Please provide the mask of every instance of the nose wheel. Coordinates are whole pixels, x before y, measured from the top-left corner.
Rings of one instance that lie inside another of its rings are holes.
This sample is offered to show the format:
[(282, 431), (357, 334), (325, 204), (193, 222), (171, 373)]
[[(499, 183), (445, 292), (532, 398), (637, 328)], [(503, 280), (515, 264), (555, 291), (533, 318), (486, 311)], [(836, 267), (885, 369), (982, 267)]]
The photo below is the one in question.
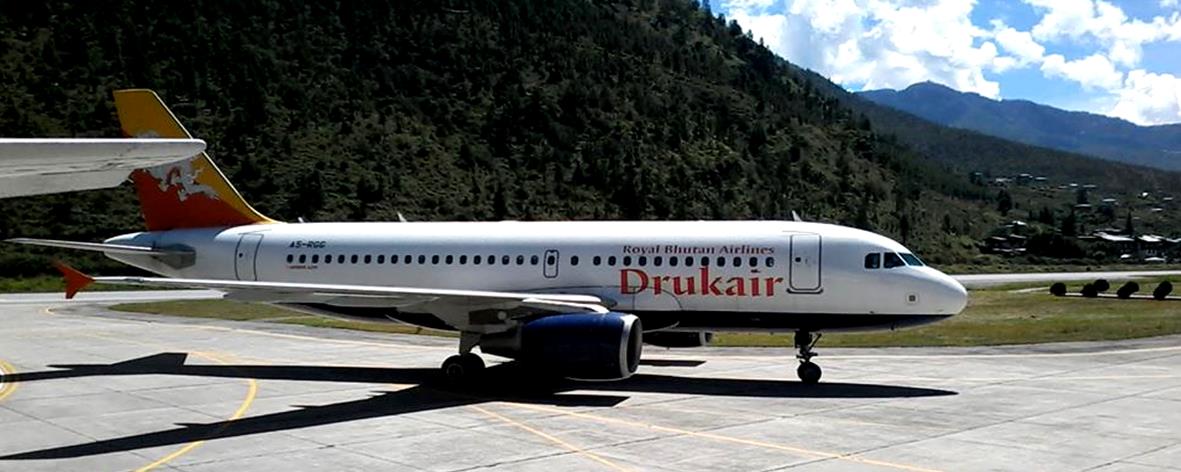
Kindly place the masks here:
[(820, 333), (812, 333), (808, 331), (801, 330), (796, 332), (794, 342), (798, 352), (796, 357), (800, 360), (800, 364), (797, 370), (797, 374), (803, 384), (817, 384), (822, 375), (822, 368), (810, 360), (817, 355), (812, 349), (821, 337)]

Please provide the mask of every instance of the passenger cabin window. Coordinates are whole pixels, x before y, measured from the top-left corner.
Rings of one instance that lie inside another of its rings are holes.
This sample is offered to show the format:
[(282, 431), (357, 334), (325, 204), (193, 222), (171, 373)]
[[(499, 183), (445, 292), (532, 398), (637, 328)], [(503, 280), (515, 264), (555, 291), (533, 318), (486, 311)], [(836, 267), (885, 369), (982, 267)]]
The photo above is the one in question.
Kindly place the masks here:
[(572, 256), (570, 260), (570, 264), (573, 266), (577, 266), (579, 263), (579, 256)]
[(864, 267), (867, 269), (876, 269), (880, 268), (881, 262), (881, 255), (878, 253), (870, 253), (865, 256)]
[(884, 268), (888, 269), (896, 267), (904, 266), (905, 264), (901, 257), (897, 253), (888, 252), (884, 253), (883, 266)]
[(294, 259), (294, 257), (291, 253), (286, 256), (286, 260), (288, 263), (292, 263)]
[(607, 260), (607, 264), (610, 266), (615, 266), (616, 264), (616, 257), (614, 256), (609, 256)]
[(663, 260), (662, 256), (655, 256), (653, 259), (653, 265), (658, 267), (662, 266), (663, 262)]
[(303, 264), (304, 263), (306, 262), (307, 255), (300, 255), (299, 258), (299, 263)]
[(345, 261), (345, 255), (342, 254), (337, 256), (337, 263), (340, 264), (344, 263)]
[(312, 256), (311, 261), (314, 264), (319, 263), (319, 258), (321, 257), (317, 254), (316, 254)]
[(623, 259), (623, 266), (631, 266), (632, 264), (632, 260), (631, 256), (624, 256)]
[(418, 264), (422, 265), (426, 263), (426, 256), (424, 255), (419, 255), (417, 260), (418, 262)]
[[(670, 257), (669, 260), (669, 265), (675, 267), (678, 265), (679, 258), (675, 257)], [(659, 265), (659, 256), (657, 259), (657, 265)]]
[(639, 256), (637, 261), (639, 266), (641, 267), (645, 267), (646, 266), (648, 261), (646, 256)]
[(478, 255), (474, 255), (476, 256), (473, 256), (473, 265), (477, 265), (481, 264), (482, 260), (482, 256)]
[(518, 255), (516, 258), (516, 264), (519, 265), (524, 265), (525, 261), (524, 256), (522, 255)]
[(438, 255), (433, 255), (431, 258), (431, 263), (432, 265), (436, 265), (438, 264), (440, 260), (440, 256)]
[(597, 266), (601, 265), (602, 260), (601, 256), (594, 256), (592, 260), (592, 265)]
[(378, 255), (377, 258), (376, 262), (379, 264), (384, 264), (385, 262), (385, 255)]
[(765, 260), (765, 266), (768, 267), (774, 267), (775, 263), (775, 259), (772, 257), (767, 257)]
[(502, 256), (501, 261), (502, 265), (509, 265), (511, 261), (510, 256), (506, 255)]
[(468, 256), (466, 255), (462, 255), (460, 256), (459, 257), (459, 264), (462, 265), (466, 265)]
[(533, 255), (530, 259), (530, 264), (535, 266), (539, 264), (539, 258), (537, 255)]
[(903, 258), (907, 265), (912, 266), (924, 266), (925, 264), (916, 256), (910, 253), (902, 253), (899, 255)]

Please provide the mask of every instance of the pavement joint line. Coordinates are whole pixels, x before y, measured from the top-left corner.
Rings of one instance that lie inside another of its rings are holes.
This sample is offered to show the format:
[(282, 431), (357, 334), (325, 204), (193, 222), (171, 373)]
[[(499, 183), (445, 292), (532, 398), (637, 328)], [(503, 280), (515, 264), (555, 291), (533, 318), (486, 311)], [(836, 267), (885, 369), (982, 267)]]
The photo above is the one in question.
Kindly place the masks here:
[(564, 415), (605, 423), (618, 424), (637, 428), (662, 431), (677, 434), (745, 445), (787, 452), (800, 456), (847, 461), (867, 465), (873, 465), (912, 472), (938, 472), (938, 469), (932, 469), (858, 457), (861, 453), (837, 453), (814, 450), (756, 440), (746, 439), (709, 432), (701, 432), (601, 416), (581, 412), (569, 411), (544, 406), (504, 402), (503, 404), (537, 411), (558, 413)]
[[(971, 432), (1000, 425), (1028, 421), (1037, 423), (1032, 419), (1073, 409), (1085, 408), (1100, 404), (1118, 400), (1126, 399), (1175, 388), (1175, 386), (1166, 386), (1158, 389), (1134, 393), (1082, 403), (1083, 404), (1064, 406), (1047, 411), (1043, 411), (1015, 418), (1007, 418), (1003, 420), (981, 424), (968, 428), (900, 442), (867, 449), (856, 453), (864, 454), (910, 444), (916, 444), (924, 441), (928, 441)], [(1001, 385), (1001, 382), (996, 384), (984, 384), (983, 387)], [(1023, 448), (1019, 445), (1004, 445), (1008, 447), (1014, 447)], [(960, 439), (966, 441), (967, 439)]]
[(599, 463), (610, 469), (625, 472), (630, 472), (631, 470), (606, 459), (585, 449), (581, 448), (552, 435), (501, 414), (491, 411), (483, 407), (476, 405), (468, 405), (467, 408), (474, 410), (518, 428), (554, 443), (564, 448), (573, 453)]

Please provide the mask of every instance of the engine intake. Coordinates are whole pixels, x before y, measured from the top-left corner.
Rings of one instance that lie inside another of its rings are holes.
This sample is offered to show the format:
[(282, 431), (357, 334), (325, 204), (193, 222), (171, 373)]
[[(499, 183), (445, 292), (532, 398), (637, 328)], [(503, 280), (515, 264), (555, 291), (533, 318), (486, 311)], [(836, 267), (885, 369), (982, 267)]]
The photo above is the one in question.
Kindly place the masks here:
[(501, 335), (484, 336), (479, 346), (483, 352), (518, 360), (535, 368), (539, 368), (564, 377), (587, 380), (616, 380), (630, 377), (638, 368), (643, 343), (642, 324), (636, 315), (611, 312), (604, 314), (584, 313), (552, 315), (529, 321), (513, 332)]

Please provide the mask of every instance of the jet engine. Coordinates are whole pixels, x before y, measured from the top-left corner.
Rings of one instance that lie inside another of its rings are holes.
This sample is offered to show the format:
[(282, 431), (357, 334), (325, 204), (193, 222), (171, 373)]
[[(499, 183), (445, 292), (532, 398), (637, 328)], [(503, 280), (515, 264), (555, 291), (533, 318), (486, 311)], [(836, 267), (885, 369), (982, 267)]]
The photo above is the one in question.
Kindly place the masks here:
[(707, 346), (712, 340), (714, 334), (707, 332), (686, 332), (660, 331), (645, 334), (643, 341), (648, 344), (660, 347), (671, 348), (689, 348)]
[(515, 359), (527, 365), (564, 377), (586, 380), (615, 380), (627, 378), (636, 372), (639, 364), (643, 340), (641, 320), (635, 315), (611, 312), (606, 314), (584, 313), (551, 315), (531, 320), (510, 333), (483, 336), (479, 348), (486, 353)]

